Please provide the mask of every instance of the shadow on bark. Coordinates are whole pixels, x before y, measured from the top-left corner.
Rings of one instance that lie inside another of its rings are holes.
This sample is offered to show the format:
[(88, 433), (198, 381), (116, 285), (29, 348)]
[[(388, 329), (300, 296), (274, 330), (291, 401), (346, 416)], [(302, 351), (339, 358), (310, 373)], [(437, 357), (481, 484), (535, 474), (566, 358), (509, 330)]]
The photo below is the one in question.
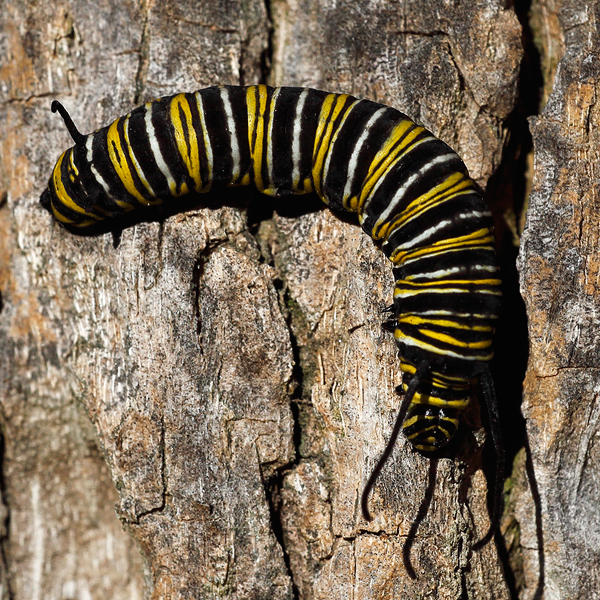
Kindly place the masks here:
[(539, 578), (533, 600), (541, 600), (543, 596), (545, 581), (545, 563), (541, 499), (536, 479), (528, 436), (525, 448), (526, 450), (526, 471), (535, 508), (535, 515), (536, 533), (538, 544)]
[(429, 463), (428, 477), (428, 481), (424, 497), (417, 514), (412, 524), (406, 541), (403, 547), (402, 552), (403, 563), (408, 574), (411, 579), (416, 580), (417, 576), (411, 563), (410, 554), (416, 535), (420, 526), (427, 514), (432, 500), (435, 487), (438, 463), (438, 459), (432, 458)]

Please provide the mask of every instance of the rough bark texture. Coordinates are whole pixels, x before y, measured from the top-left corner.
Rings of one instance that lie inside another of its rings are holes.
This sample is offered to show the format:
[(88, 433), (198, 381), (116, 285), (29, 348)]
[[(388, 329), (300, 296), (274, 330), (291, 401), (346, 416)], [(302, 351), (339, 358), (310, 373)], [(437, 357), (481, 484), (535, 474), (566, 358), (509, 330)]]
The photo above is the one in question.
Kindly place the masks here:
[[(600, 243), (600, 202), (597, 189), (597, 176), (600, 153), (600, 113), (596, 99), (600, 89), (600, 5), (568, 0), (561, 3), (543, 2), (538, 9), (538, 35), (552, 57), (545, 62), (548, 74), (554, 76), (551, 66), (558, 63), (551, 94), (541, 116), (531, 120), (535, 154), (533, 190), (520, 252), (521, 287), (529, 319), (530, 349), (529, 366), (525, 380), (523, 413), (527, 421), (528, 442), (532, 462), (527, 471), (529, 483), (533, 482), (534, 496), (527, 496), (519, 486), (516, 491), (523, 557), (523, 598), (576, 599), (600, 598), (600, 399)], [(555, 54), (562, 47), (564, 55)]]
[[(0, 597), (16, 600), (129, 599), (510, 598), (510, 589), (495, 545), (473, 553), (471, 546), (488, 529), (487, 482), (481, 469), (483, 436), (476, 406), (466, 416), (469, 427), (454, 456), (430, 463), (401, 440), (372, 495), (373, 523), (363, 522), (358, 505), (362, 488), (390, 433), (400, 400), (393, 390), (401, 381), (393, 340), (381, 330), (382, 309), (390, 303), (393, 283), (389, 263), (357, 226), (303, 200), (289, 200), (270, 216), (267, 201), (247, 190), (208, 199), (211, 205), (158, 221), (140, 222), (118, 236), (76, 237), (59, 228), (38, 205), (38, 199), (60, 150), (71, 143), (61, 121), (49, 111), (50, 99), (60, 98), (83, 131), (93, 130), (153, 97), (220, 83), (302, 85), (347, 92), (393, 105), (425, 124), (460, 153), (482, 188), (499, 167), (507, 133), (503, 125), (515, 105), (521, 53), (521, 28), (512, 10), (495, 0), (464, 3), (383, 1), (235, 0), (152, 2), (85, 0), (50, 5), (29, 0), (0, 1), (0, 192), (0, 376), (3, 522), (0, 564)], [(555, 221), (543, 221), (543, 208), (530, 219), (522, 263), (534, 342), (527, 400), (540, 488), (565, 475), (564, 464), (578, 465), (564, 485), (542, 493), (547, 537), (547, 582), (560, 587), (559, 570), (571, 565), (584, 518), (577, 508), (566, 521), (565, 500), (577, 495), (582, 512), (597, 494), (592, 477), (594, 427), (593, 376), (581, 368), (594, 363), (593, 287), (597, 282), (597, 221), (587, 186), (595, 159), (592, 128), (595, 62), (573, 48), (552, 101), (553, 112), (536, 123), (540, 157), (535, 199), (539, 205), (556, 197)], [(585, 327), (561, 315), (585, 293), (588, 300)], [(563, 288), (548, 289), (560, 262), (571, 272), (566, 303)], [(567, 13), (574, 43), (588, 44), (586, 23)], [(536, 512), (521, 528), (535, 540)], [(588, 400), (567, 401), (565, 387)], [(552, 461), (566, 444), (575, 454)], [(528, 549), (528, 569), (542, 553)], [(573, 126), (581, 127), (576, 143), (568, 140)], [(523, 489), (522, 514), (531, 506)], [(552, 236), (534, 229), (552, 227)]]

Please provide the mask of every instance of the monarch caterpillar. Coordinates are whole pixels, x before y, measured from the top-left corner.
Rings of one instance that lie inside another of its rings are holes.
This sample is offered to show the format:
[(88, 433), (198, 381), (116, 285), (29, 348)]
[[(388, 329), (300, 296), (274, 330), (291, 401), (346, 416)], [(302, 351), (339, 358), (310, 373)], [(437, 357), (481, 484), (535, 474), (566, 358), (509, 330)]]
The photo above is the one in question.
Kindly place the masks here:
[(495, 259), (491, 214), (458, 155), (424, 128), (393, 108), (347, 95), (300, 88), (258, 85), (246, 87), (222, 86), (158, 99), (138, 108), (90, 135), (80, 134), (64, 107), (54, 100), (51, 111), (60, 113), (76, 145), (60, 155), (40, 202), (62, 224), (77, 231), (94, 226), (102, 220), (192, 192), (208, 192), (213, 184), (251, 185), (269, 196), (315, 192), (328, 206), (357, 213), (360, 224), (393, 263), (395, 282), (392, 316), (383, 326), (393, 332), (399, 351), (405, 397), (391, 437), (362, 494), (363, 516), (369, 521), (368, 494), (393, 447), (401, 427), (417, 451), (432, 452), (447, 444), (457, 432), (460, 412), (468, 405), (475, 380), (479, 379), (489, 410), (497, 456), (496, 501), (503, 456), (499, 442), (497, 411), (488, 361), (492, 358), (492, 337), (501, 299), (499, 272)]

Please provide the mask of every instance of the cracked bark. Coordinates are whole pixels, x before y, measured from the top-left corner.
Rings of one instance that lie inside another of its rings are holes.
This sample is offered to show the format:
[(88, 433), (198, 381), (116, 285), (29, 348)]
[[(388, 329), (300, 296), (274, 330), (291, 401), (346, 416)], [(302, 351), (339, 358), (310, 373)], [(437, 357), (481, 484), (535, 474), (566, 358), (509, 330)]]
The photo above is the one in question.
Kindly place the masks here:
[[(519, 556), (522, 598), (578, 599), (599, 597), (600, 582), (599, 471), (600, 457), (598, 400), (600, 388), (599, 266), (599, 200), (595, 180), (600, 144), (597, 136), (599, 117), (597, 98), (600, 78), (599, 7), (597, 2), (582, 3), (571, 0), (556, 2), (545, 0), (532, 5), (532, 26), (540, 53), (544, 83), (542, 100), (545, 104), (540, 116), (531, 119), (535, 156), (533, 186), (519, 257), (521, 289), (527, 308), (530, 338), (529, 364), (524, 384), (523, 413), (526, 418), (529, 456), (515, 466), (514, 512), (523, 548)], [(534, 476), (536, 483), (533, 496), (522, 492)]]
[[(274, 85), (303, 85), (351, 93), (399, 107), (456, 148), (483, 189), (500, 165), (507, 135), (504, 123), (514, 109), (521, 56), (520, 25), (503, 1), (487, 0), (449, 7), (447, 2), (321, 2), (302, 0), (203, 2), (74, 2), (59, 9), (26, 0), (5, 0), (0, 21), (2, 56), (0, 189), (8, 198), (0, 209), (0, 334), (3, 453), (2, 505), (10, 516), (2, 531), (1, 594), (14, 600), (66, 598), (357, 598), (509, 598), (512, 592), (535, 595), (540, 542), (548, 551), (546, 580), (567, 587), (557, 574), (571, 564), (577, 540), (556, 503), (581, 491), (574, 518), (591, 502), (597, 412), (592, 403), (595, 378), (583, 369), (594, 362), (594, 333), (589, 317), (578, 344), (554, 344), (561, 359), (548, 358), (548, 335), (560, 326), (564, 296), (551, 294), (553, 277), (536, 277), (533, 267), (549, 260), (544, 274), (560, 267), (538, 240), (559, 240), (570, 218), (594, 224), (593, 210), (575, 202), (552, 211), (534, 208), (524, 239), (522, 264), (535, 358), (525, 388), (533, 470), (544, 474), (538, 481), (548, 538), (539, 538), (539, 519), (526, 487), (515, 484), (512, 497), (521, 538), (521, 565), (499, 555), (493, 543), (475, 554), (470, 548), (488, 527), (479, 408), (474, 404), (454, 456), (433, 463), (416, 454), (401, 439), (372, 496), (373, 523), (364, 523), (358, 507), (361, 490), (388, 437), (400, 400), (393, 390), (401, 381), (393, 340), (381, 329), (382, 311), (391, 301), (392, 276), (385, 258), (354, 224), (299, 199), (271, 202), (245, 189), (206, 199), (209, 206), (135, 225), (114, 236), (74, 237), (52, 224), (36, 203), (59, 149), (71, 144), (61, 122), (48, 112), (51, 97), (63, 101), (83, 131), (91, 130), (151, 98), (214, 84), (265, 81)], [(545, 134), (559, 141), (572, 135), (564, 123), (581, 123), (577, 148), (594, 152), (594, 79), (569, 87), (564, 78), (589, 67), (583, 57), (558, 79), (548, 111), (536, 124), (536, 206), (549, 201), (555, 180), (541, 166), (563, 147), (558, 141), (544, 146)], [(550, 417), (566, 412), (580, 436), (568, 438), (578, 460), (569, 493), (553, 492), (552, 452), (543, 445)], [(591, 22), (541, 4), (540, 19), (569, 31), (572, 62)], [(580, 270), (572, 268), (568, 300), (577, 302), (582, 284), (592, 316), (595, 262), (586, 258)], [(592, 257), (595, 228), (585, 225), (572, 239)], [(588, 400), (560, 408), (555, 383)], [(579, 91), (567, 110), (559, 101), (569, 89)], [(546, 378), (548, 364), (557, 368), (554, 380)], [(547, 66), (558, 61), (548, 50)]]

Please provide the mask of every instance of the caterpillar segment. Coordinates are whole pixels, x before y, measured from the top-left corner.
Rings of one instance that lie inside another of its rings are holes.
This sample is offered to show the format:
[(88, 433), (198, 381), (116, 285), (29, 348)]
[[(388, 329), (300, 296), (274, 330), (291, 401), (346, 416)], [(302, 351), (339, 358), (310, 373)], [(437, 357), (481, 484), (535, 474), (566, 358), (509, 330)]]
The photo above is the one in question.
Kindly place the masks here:
[(329, 207), (356, 213), (363, 230), (378, 244), (392, 263), (395, 279), (392, 319), (385, 324), (393, 333), (398, 347), (409, 404), (402, 429), (415, 448), (428, 453), (447, 444), (457, 433), (460, 412), (468, 405), (474, 382), (485, 373), (487, 390), (492, 389), (487, 364), (492, 357), (492, 337), (501, 299), (499, 271), (496, 266), (491, 215), (460, 158), (441, 140), (397, 110), (368, 100), (310, 89), (258, 85), (246, 87), (219, 86), (151, 101), (92, 134), (80, 135), (65, 109), (55, 101), (51, 110), (60, 112), (76, 144), (60, 156), (40, 201), (60, 223), (74, 229), (84, 229), (134, 209), (163, 202), (169, 203), (190, 192), (205, 193), (217, 185), (252, 185), (270, 197), (315, 192)]

